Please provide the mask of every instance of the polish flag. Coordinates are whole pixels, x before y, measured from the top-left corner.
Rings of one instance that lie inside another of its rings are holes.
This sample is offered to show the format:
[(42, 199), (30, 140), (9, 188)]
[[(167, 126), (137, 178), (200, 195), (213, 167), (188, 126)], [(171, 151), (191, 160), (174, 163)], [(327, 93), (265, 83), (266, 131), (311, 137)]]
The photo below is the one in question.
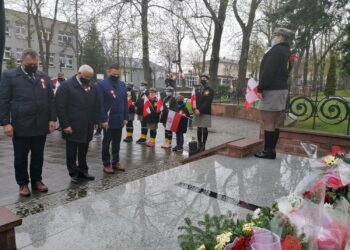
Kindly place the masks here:
[(178, 113), (174, 111), (170, 110), (169, 109), (168, 116), (166, 124), (166, 128), (165, 129), (176, 133), (181, 119), (182, 117), (183, 116)]
[(158, 92), (157, 99), (158, 99), (157, 104), (157, 113), (161, 113), (159, 112), (163, 111), (163, 100), (161, 99), (160, 92)]
[(151, 107), (152, 105), (147, 96), (145, 96), (144, 101), (143, 113), (143, 117), (147, 117), (150, 113), (151, 115)]
[(195, 110), (196, 108), (196, 100), (195, 89), (194, 87), (191, 95), (191, 100), (190, 98), (192, 109)]
[(252, 78), (250, 79), (249, 80), (247, 85), (246, 92), (245, 104), (244, 108), (247, 109), (252, 106), (255, 102), (259, 100), (257, 93), (258, 93), (257, 91), (258, 83)]
[(128, 107), (129, 109), (132, 105), (132, 102), (131, 97), (128, 97)]

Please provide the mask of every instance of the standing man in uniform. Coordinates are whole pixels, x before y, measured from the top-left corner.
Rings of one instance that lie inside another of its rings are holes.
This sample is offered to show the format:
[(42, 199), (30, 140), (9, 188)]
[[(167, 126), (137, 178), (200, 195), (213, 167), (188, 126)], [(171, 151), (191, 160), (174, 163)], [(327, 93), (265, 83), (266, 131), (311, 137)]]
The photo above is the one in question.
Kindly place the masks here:
[[(62, 129), (62, 133), (63, 137), (66, 141), (66, 158), (67, 166), (72, 183), (78, 183), (80, 178), (90, 180), (94, 180), (94, 176), (89, 175), (86, 157), (88, 152), (89, 144), (93, 137), (94, 127), (98, 124), (99, 118), (99, 105), (96, 87), (90, 82), (94, 75), (93, 69), (87, 65), (82, 65), (79, 69), (78, 74), (61, 84), (56, 95), (56, 106), (57, 112)], [(76, 163), (77, 157), (78, 155), (78, 166)]]
[(214, 96), (214, 89), (210, 88), (208, 83), (209, 79), (209, 74), (202, 74), (200, 77), (201, 81), (200, 82), (200, 87), (196, 91), (196, 105), (197, 107), (194, 112), (195, 113), (194, 117), (193, 126), (197, 127), (197, 135), (199, 147), (199, 151), (204, 151), (205, 149), (208, 136), (208, 130), (211, 126), (211, 108)]
[[(108, 174), (113, 174), (114, 170), (121, 171), (125, 171), (124, 167), (120, 163), (119, 153), (123, 127), (128, 123), (129, 114), (128, 113), (128, 109), (127, 88), (124, 82), (119, 79), (121, 74), (119, 66), (116, 63), (108, 67), (107, 71), (108, 77), (104, 80), (100, 81), (97, 86), (100, 105), (100, 121), (102, 125), (104, 133), (102, 144), (102, 159), (104, 172)], [(110, 153), (110, 146), (112, 143), (112, 159)]]
[(127, 85), (128, 103), (129, 113), (128, 122), (126, 126), (127, 136), (123, 141), (126, 142), (132, 142), (133, 140), (133, 133), (134, 129), (133, 122), (135, 118), (136, 109), (135, 106), (136, 101), (137, 97), (136, 98), (136, 93), (133, 89), (133, 85), (132, 83), (128, 83)]
[[(27, 49), (23, 51), (21, 59), (21, 65), (15, 69), (4, 73), (0, 86), (0, 120), (4, 130), (5, 135), (12, 138), (14, 150), (14, 163), (16, 180), (19, 187), (19, 195), (28, 197), (31, 193), (27, 184), (30, 182), (33, 190), (37, 190), (41, 192), (47, 192), (48, 188), (42, 181), (42, 170), (44, 158), (44, 150), (47, 134), (55, 130), (56, 115), (53, 90), (51, 80), (45, 73), (38, 71), (39, 60), (37, 52), (31, 49)], [(30, 163), (30, 177), (28, 174), (28, 158), (29, 152), (31, 152)]]

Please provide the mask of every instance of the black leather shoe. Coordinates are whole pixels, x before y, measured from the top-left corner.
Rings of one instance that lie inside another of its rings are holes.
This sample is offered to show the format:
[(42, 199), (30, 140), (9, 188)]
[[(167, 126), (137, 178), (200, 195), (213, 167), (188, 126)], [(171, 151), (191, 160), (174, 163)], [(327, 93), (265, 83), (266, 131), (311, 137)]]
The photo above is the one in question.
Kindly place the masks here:
[(90, 175), (87, 173), (80, 173), (79, 176), (79, 178), (89, 180), (93, 181), (91, 180), (95, 180), (95, 177), (91, 175)]
[(71, 176), (71, 182), (75, 184), (78, 184), (79, 183), (79, 179), (78, 175), (74, 175), (76, 176)]
[(276, 152), (271, 150), (263, 150), (255, 154), (255, 157), (265, 159), (276, 159)]

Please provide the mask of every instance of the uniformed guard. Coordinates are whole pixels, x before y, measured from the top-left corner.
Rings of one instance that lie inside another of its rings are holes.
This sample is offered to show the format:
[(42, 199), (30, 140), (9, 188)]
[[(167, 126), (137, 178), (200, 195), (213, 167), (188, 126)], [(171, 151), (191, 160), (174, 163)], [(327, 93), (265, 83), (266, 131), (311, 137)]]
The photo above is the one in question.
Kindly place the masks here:
[(136, 109), (136, 113), (138, 117), (138, 120), (140, 120), (141, 126), (141, 134), (140, 138), (136, 141), (136, 143), (141, 144), (146, 144), (148, 130), (146, 121), (144, 117), (143, 116), (144, 98), (147, 98), (149, 94), (148, 88), (148, 84), (144, 82), (142, 83), (141, 84), (139, 90), (139, 94), (137, 98), (136, 105), (135, 103)]
[(197, 127), (197, 137), (199, 145), (199, 151), (204, 151), (205, 149), (208, 136), (208, 130), (211, 126), (211, 108), (214, 96), (214, 90), (209, 86), (208, 82), (210, 78), (208, 74), (203, 73), (200, 77), (201, 81), (200, 82), (200, 87), (196, 89), (196, 106), (193, 124), (194, 127)]
[[(168, 116), (169, 110), (173, 110), (173, 112), (176, 108), (176, 100), (173, 95), (174, 95), (174, 89), (170, 86), (165, 89), (165, 96), (163, 99), (163, 109), (160, 116), (160, 121), (164, 126), (165, 129), (166, 125), (166, 124)], [(171, 149), (172, 145), (172, 138), (173, 136), (172, 131), (166, 130), (165, 131), (165, 141), (163, 145), (161, 147), (165, 149)]]
[(136, 110), (135, 105), (137, 98), (135, 90), (132, 88), (134, 87), (133, 83), (128, 83), (127, 85), (128, 103), (129, 113), (129, 117), (128, 122), (126, 126), (127, 136), (123, 141), (126, 142), (132, 142), (133, 140), (133, 133), (134, 129), (133, 122), (135, 118), (135, 116)]

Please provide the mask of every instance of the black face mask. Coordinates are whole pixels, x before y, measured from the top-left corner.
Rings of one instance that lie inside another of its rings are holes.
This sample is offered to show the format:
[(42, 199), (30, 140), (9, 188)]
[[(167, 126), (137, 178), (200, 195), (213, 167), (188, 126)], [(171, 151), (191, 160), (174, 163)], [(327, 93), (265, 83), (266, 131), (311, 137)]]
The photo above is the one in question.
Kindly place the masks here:
[(25, 72), (29, 74), (32, 74), (36, 73), (36, 72), (38, 68), (38, 66), (34, 64), (29, 64), (31, 65), (25, 65), (24, 68)]
[(204, 86), (208, 85), (207, 84), (207, 81), (203, 80), (201, 80), (201, 84)]
[(88, 85), (90, 82), (90, 80), (85, 78), (80, 78), (81, 83), (84, 85)]
[(113, 82), (117, 82), (119, 80), (119, 76), (115, 76), (111, 75), (110, 78)]
[(133, 89), (129, 87), (129, 88), (126, 89), (129, 91), (131, 91)]
[(63, 78), (58, 78), (58, 81), (62, 82), (60, 81), (65, 81), (65, 79)]
[(182, 101), (178, 101), (177, 104), (179, 105), (183, 105), (185, 103)]

